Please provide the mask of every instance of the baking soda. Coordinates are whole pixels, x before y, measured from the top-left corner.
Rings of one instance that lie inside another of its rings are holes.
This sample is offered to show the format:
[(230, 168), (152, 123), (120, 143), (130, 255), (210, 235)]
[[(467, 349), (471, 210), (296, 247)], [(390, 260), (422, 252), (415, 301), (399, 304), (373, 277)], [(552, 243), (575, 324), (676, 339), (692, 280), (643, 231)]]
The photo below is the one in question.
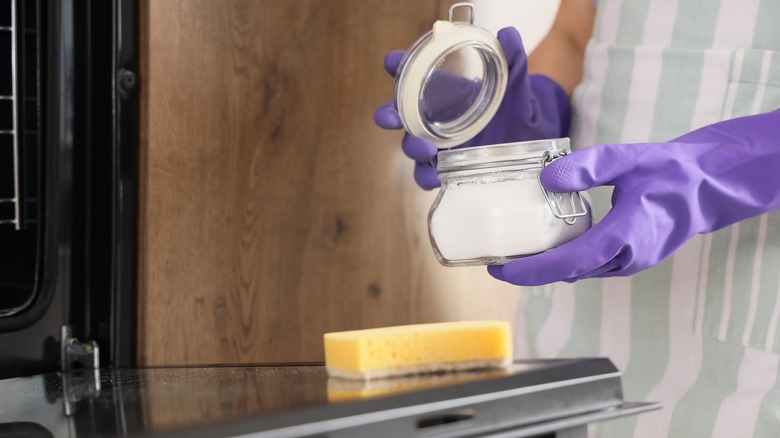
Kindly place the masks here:
[[(578, 218), (572, 226), (553, 215), (536, 178), (451, 183), (440, 192), (438, 207), (435, 203), (429, 221), (429, 231), (441, 256), (448, 261), (491, 258), (490, 263), (505, 263), (510, 258), (539, 253), (567, 242), (585, 232), (591, 225), (589, 216)], [(556, 195), (565, 213), (569, 210), (569, 194)]]

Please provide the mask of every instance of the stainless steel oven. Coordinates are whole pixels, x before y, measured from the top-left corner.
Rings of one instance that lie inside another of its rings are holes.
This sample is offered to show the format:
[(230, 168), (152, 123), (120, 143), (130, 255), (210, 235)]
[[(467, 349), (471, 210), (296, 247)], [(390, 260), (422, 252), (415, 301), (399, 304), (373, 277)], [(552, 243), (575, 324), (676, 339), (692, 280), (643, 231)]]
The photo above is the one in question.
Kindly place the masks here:
[(135, 0), (0, 0), (0, 378), (47, 372), (64, 368), (133, 365), (134, 351), (135, 228), (136, 220), (137, 145), (136, 7)]

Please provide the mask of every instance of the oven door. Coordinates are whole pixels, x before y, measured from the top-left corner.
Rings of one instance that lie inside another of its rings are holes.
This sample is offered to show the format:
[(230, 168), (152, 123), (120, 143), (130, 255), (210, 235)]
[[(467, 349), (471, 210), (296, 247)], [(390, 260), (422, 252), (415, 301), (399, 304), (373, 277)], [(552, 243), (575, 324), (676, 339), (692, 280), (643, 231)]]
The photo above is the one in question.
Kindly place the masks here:
[[(0, 127), (0, 378), (25, 375), (79, 365), (63, 359), (64, 333), (82, 341), (91, 340), (99, 346), (99, 363), (126, 366), (133, 364), (132, 320), (134, 307), (136, 147), (135, 0), (0, 0)], [(94, 366), (92, 360), (82, 366)]]

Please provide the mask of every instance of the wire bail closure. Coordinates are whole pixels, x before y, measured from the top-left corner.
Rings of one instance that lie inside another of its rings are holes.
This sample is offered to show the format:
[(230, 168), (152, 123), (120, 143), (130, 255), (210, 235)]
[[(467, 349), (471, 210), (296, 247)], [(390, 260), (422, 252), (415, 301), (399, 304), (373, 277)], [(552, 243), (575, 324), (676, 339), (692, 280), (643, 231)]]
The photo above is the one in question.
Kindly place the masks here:
[(459, 8), (465, 7), (469, 9), (469, 24), (474, 26), (474, 5), (470, 3), (466, 2), (461, 2), (453, 4), (449, 9), (448, 16), (448, 22), (453, 22), (454, 11)]
[[(588, 214), (587, 207), (580, 193), (578, 192), (569, 193), (569, 202), (572, 213), (564, 213), (558, 199), (555, 195), (547, 191), (541, 183), (541, 171), (538, 178), (539, 183), (548, 205), (551, 211), (555, 217), (562, 220), (568, 225), (574, 225), (577, 218)], [(563, 152), (554, 156), (547, 150), (541, 160), (541, 169), (544, 169), (550, 162), (567, 154)], [(577, 210), (577, 202), (579, 203), (580, 211)]]

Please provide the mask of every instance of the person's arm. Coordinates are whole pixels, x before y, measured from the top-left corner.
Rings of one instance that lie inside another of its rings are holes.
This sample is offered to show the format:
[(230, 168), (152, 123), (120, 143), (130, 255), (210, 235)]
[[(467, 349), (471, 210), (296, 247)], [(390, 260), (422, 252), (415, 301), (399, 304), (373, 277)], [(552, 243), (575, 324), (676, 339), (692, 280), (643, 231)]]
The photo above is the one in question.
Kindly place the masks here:
[(595, 8), (593, 0), (561, 0), (560, 8), (549, 32), (529, 56), (529, 63), (528, 70), (529, 74), (541, 74), (553, 80), (562, 87), (569, 97), (582, 79), (584, 51), (591, 36), (595, 18)]

